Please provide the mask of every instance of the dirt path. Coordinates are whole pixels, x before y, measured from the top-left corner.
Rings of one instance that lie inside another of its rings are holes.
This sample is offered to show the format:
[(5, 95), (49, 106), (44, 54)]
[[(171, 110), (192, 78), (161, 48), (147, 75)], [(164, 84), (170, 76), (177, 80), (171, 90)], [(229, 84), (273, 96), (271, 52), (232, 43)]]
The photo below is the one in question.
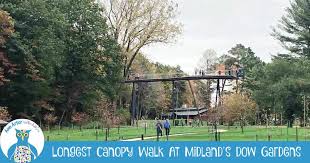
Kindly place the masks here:
[[(175, 134), (168, 136), (171, 137), (181, 136), (188, 135), (193, 135), (198, 133), (186, 133), (184, 134)], [(139, 141), (142, 139), (140, 138), (131, 138), (133, 139), (120, 140), (123, 141)], [(156, 139), (158, 137), (156, 136), (151, 136), (149, 137), (144, 137), (144, 140), (152, 139)]]

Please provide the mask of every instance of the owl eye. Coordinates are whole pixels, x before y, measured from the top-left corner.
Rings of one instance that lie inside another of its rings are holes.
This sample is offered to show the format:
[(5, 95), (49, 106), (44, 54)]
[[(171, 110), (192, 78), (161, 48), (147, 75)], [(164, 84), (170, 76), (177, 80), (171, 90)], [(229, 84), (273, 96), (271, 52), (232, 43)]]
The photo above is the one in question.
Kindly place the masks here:
[(25, 133), (24, 136), (27, 137), (28, 137), (28, 133)]
[(21, 133), (18, 133), (17, 136), (20, 137), (21, 137)]

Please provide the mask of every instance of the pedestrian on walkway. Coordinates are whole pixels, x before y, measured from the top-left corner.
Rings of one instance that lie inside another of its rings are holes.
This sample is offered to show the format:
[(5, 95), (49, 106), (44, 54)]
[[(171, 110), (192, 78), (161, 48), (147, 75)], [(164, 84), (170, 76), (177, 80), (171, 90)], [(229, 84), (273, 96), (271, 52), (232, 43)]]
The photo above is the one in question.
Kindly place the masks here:
[(159, 136), (162, 136), (162, 129), (163, 127), (161, 122), (159, 121), (161, 120), (157, 120), (157, 122), (155, 126), (156, 127), (157, 137), (157, 141), (159, 141)]
[(170, 124), (169, 119), (166, 119), (163, 125), (165, 129), (165, 133), (167, 140), (169, 140), (170, 130), (171, 125)]

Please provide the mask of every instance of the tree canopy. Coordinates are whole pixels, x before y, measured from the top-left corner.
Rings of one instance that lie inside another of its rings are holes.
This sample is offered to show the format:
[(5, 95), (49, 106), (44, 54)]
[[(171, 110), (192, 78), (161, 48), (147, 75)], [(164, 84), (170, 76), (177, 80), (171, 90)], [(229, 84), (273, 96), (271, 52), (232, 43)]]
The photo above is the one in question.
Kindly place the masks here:
[(102, 18), (102, 8), (92, 0), (77, 1), (73, 0), (66, 1), (48, 0), (34, 0), (24, 1), (16, 0), (14, 1), (2, 1), (1, 9), (9, 13), (14, 20), (15, 24), (15, 32), (13, 36), (8, 39), (4, 47), (4, 53), (6, 53), (10, 61), (17, 65), (18, 70), (15, 76), (10, 78), (11, 82), (1, 87), (1, 105), (8, 106), (11, 112), (14, 116), (21, 115), (31, 118), (33, 116), (41, 121), (42, 115), (46, 112), (55, 111), (59, 117), (70, 119), (72, 113), (78, 111), (85, 111), (95, 107), (95, 101), (99, 100), (97, 93), (102, 92), (105, 97), (111, 100), (115, 98), (122, 70), (122, 60), (123, 56), (120, 48), (117, 43), (109, 33), (105, 19)]
[(286, 15), (283, 16), (277, 28), (274, 28), (274, 31), (273, 36), (281, 42), (284, 48), (285, 48), (289, 51), (294, 55), (304, 56), (309, 58), (310, 56), (310, 34), (309, 36), (310, 30), (309, 31), (310, 21), (310, 2), (307, 0), (295, 0), (291, 2), (291, 6), (286, 9)]

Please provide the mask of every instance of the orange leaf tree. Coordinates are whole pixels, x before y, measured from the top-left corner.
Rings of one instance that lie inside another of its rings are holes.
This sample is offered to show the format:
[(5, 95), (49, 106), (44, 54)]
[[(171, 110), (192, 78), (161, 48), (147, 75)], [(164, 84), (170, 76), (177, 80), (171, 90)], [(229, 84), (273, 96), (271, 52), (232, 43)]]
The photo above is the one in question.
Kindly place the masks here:
[(14, 32), (14, 23), (12, 17), (6, 11), (0, 10), (0, 86), (5, 84), (5, 83), (9, 81), (9, 79), (7, 79), (7, 75), (12, 74), (15, 72), (15, 65), (10, 62), (7, 57), (2, 48), (6, 42), (9, 37), (11, 37)]

